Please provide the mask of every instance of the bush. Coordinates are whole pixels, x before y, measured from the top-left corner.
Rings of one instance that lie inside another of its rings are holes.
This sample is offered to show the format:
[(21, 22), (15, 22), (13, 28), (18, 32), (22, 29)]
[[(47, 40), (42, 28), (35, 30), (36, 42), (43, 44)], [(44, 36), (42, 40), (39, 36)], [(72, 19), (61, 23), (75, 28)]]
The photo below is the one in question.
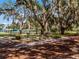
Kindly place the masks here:
[(16, 40), (20, 40), (21, 39), (21, 35), (15, 35)]

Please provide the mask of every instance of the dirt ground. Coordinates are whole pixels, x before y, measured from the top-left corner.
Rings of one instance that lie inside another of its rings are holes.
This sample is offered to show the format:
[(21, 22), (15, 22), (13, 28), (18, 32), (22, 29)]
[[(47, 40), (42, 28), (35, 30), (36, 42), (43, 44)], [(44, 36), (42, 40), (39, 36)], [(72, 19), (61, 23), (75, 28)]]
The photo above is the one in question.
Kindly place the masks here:
[(66, 39), (62, 40), (60, 39), (56, 41), (55, 39), (48, 40), (36, 42), (32, 42), (27, 44), (28, 43), (20, 43), (14, 42), (10, 41), (12, 42), (8, 41), (5, 41), (5, 43), (2, 43), (0, 40), (0, 59), (79, 59), (79, 41), (77, 37), (77, 39), (73, 38), (68, 38), (70, 39)]

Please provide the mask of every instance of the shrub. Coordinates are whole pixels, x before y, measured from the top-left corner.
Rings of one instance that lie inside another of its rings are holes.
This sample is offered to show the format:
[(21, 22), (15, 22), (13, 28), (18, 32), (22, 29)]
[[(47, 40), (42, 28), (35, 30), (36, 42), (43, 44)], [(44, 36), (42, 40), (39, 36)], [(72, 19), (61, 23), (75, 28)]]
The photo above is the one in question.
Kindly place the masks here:
[(20, 40), (21, 39), (21, 35), (15, 35), (16, 40)]

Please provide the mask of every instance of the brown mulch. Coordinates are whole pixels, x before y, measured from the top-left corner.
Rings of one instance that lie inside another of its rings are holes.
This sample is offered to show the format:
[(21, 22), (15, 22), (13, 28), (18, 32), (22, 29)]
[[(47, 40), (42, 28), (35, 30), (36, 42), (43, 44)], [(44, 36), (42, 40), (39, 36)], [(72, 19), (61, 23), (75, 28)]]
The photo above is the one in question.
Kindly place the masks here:
[(10, 41), (12, 42), (2, 43), (0, 43), (0, 59), (79, 59), (79, 40), (77, 39), (78, 40), (73, 40), (70, 36), (69, 39), (61, 40), (56, 39), (57, 40), (59, 40), (54, 42), (55, 41), (51, 41), (55, 39), (44, 41), (43, 41), (28, 43), (29, 44), (25, 43), (25, 44), (14, 42)]

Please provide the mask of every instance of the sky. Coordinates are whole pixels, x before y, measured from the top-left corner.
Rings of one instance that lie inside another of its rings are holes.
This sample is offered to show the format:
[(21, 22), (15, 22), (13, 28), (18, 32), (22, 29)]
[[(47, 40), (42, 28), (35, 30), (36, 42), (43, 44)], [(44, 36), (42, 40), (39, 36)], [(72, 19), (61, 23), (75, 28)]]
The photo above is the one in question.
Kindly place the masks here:
[[(5, 19), (4, 20), (4, 15), (1, 15), (0, 18), (0, 24), (4, 24), (7, 25), (12, 23), (12, 19), (9, 20), (9, 21)], [(8, 1), (9, 0), (0, 0), (0, 4), (1, 4)], [(16, 2), (16, 0), (11, 0), (12, 2)], [(38, 0), (38, 2), (41, 2), (41, 0)]]
[[(0, 18), (0, 24), (4, 24), (7, 25), (12, 23), (12, 19), (9, 20), (9, 21), (5, 19), (4, 20), (4, 15), (1, 15)], [(1, 4), (8, 1), (9, 0), (0, 0), (0, 4)], [(15, 2), (15, 0), (11, 0), (14, 2)]]

